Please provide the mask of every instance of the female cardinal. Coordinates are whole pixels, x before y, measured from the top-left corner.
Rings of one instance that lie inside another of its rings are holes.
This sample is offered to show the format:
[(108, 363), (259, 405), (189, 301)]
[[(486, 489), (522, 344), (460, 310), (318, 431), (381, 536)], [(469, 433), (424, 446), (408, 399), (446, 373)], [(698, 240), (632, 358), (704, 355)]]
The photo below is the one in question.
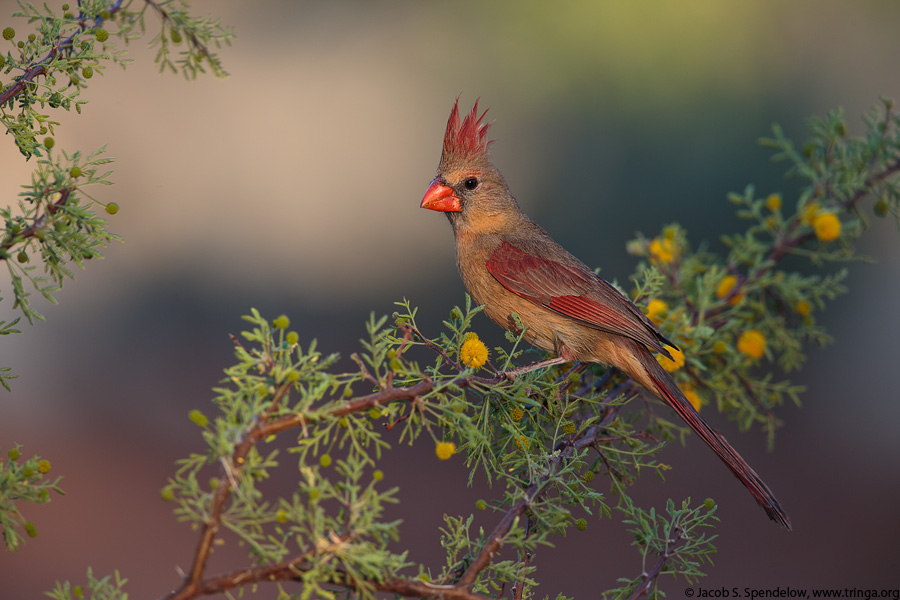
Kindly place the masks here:
[(443, 150), (438, 169), (421, 202), (421, 207), (446, 213), (456, 240), (458, 266), (464, 283), (473, 298), (493, 321), (513, 332), (518, 328), (510, 315), (517, 314), (526, 328), (524, 338), (536, 347), (555, 354), (554, 358), (507, 373), (516, 375), (534, 368), (571, 361), (602, 363), (616, 367), (672, 407), (709, 446), (743, 484), (770, 518), (790, 530), (790, 520), (768, 487), (725, 439), (703, 420), (652, 354), (651, 350), (671, 358), (664, 345), (674, 346), (634, 304), (553, 240), (520, 209), (501, 174), (491, 162), (487, 133), (490, 123), (483, 122), (486, 111), (478, 116), (477, 103), (461, 122), (456, 101), (451, 112), (443, 141)]

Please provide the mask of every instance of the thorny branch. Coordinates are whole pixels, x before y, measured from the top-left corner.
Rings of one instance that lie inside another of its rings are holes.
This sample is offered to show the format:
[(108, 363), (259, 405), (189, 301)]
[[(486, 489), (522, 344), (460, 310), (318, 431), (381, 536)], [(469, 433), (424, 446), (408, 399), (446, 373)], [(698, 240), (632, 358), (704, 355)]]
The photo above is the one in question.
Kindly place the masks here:
[[(271, 418), (293, 384), (286, 382), (276, 389), (269, 407), (256, 424), (247, 430), (236, 447), (230, 460), (223, 463), (223, 480), (231, 483), (218, 487), (211, 501), (208, 520), (202, 531), (189, 574), (181, 586), (164, 597), (168, 600), (184, 600), (223, 592), (240, 586), (267, 581), (288, 581), (301, 579), (305, 563), (310, 557), (309, 551), (289, 561), (272, 566), (246, 569), (204, 579), (208, 560), (220, 527), (222, 515), (247, 456), (257, 443), (275, 434), (309, 424), (312, 420), (304, 414), (294, 414)], [(370, 582), (376, 590), (410, 597), (443, 598), (454, 600), (487, 600), (484, 596), (472, 592), (472, 587), (479, 574), (489, 566), (519, 518), (527, 515), (530, 507), (548, 491), (548, 484), (556, 468), (582, 448), (596, 445), (606, 433), (603, 424), (596, 424), (578, 438), (561, 442), (550, 461), (551, 467), (525, 490), (523, 497), (508, 510), (487, 538), (486, 542), (455, 584), (439, 584), (418, 580), (392, 579), (381, 582)], [(327, 418), (337, 418), (396, 401), (416, 402), (438, 385), (430, 378), (407, 387), (390, 386), (373, 393), (346, 401), (323, 415)], [(489, 378), (474, 376), (453, 378), (451, 385), (467, 389), (509, 382), (501, 373)], [(336, 585), (352, 586), (352, 582), (348, 579)]]

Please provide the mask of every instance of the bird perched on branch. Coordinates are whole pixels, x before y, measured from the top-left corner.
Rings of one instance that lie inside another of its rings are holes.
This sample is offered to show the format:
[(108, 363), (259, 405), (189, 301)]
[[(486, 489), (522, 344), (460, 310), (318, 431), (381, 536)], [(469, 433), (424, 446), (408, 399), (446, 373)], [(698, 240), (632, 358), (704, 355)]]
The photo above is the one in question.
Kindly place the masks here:
[(505, 180), (490, 159), (488, 133), (489, 124), (476, 106), (461, 120), (456, 101), (451, 112), (443, 141), (443, 150), (438, 169), (421, 202), (421, 207), (446, 213), (456, 239), (457, 263), (464, 283), (473, 298), (493, 321), (510, 331), (517, 331), (514, 312), (526, 327), (524, 338), (536, 347), (551, 353), (556, 357), (506, 373), (513, 376), (538, 368), (571, 361), (600, 363), (617, 368), (673, 408), (701, 439), (705, 441), (740, 481), (772, 520), (791, 530), (790, 520), (768, 487), (727, 441), (704, 421), (651, 352), (672, 358), (664, 345), (675, 347), (632, 302), (552, 239), (548, 234), (521, 211)]

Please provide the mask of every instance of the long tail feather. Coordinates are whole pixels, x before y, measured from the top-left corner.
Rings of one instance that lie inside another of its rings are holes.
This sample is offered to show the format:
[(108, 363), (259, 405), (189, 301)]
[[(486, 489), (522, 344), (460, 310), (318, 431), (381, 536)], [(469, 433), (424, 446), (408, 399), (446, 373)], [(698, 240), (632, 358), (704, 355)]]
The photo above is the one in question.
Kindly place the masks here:
[(704, 440), (748, 490), (770, 519), (783, 526), (788, 530), (792, 529), (790, 518), (782, 508), (770, 489), (724, 437), (709, 426), (692, 406), (667, 372), (659, 366), (657, 362), (648, 352), (644, 361), (649, 376), (656, 388), (652, 391), (673, 408), (700, 438)]

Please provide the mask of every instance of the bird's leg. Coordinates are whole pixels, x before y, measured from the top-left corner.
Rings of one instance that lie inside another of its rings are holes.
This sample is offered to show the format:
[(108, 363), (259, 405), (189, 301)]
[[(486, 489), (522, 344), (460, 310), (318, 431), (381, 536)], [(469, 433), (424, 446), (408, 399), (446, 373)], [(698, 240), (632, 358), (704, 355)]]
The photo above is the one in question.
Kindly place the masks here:
[(499, 373), (499, 375), (511, 381), (515, 380), (519, 376), (534, 370), (567, 362), (571, 360), (560, 356), (519, 367)]

